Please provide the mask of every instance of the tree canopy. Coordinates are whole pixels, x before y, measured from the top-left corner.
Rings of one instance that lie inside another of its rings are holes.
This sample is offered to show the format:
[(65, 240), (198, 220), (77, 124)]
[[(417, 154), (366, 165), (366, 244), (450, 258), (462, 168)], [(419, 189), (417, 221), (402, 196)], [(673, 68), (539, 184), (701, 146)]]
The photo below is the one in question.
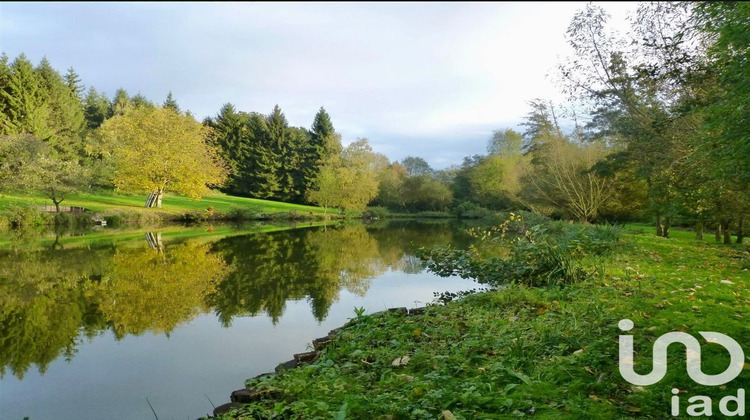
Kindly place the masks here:
[(210, 186), (222, 185), (226, 177), (226, 168), (216, 148), (210, 145), (207, 141), (211, 129), (197, 122), (191, 117), (178, 114), (171, 109), (159, 108), (152, 109), (140, 108), (108, 120), (100, 127), (100, 133), (110, 145), (115, 167), (114, 183), (118, 189), (126, 191), (144, 191), (157, 193), (157, 207), (163, 194), (167, 190), (195, 198), (199, 198), (208, 192)]

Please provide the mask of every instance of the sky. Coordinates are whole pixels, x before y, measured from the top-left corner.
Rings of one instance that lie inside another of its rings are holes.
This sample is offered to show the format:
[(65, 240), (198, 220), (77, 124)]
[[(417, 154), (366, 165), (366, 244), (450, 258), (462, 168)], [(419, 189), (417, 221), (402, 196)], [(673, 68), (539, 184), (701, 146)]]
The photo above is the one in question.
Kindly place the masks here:
[[(278, 103), (291, 125), (309, 128), (318, 109), (324, 106), (345, 144), (366, 137), (374, 150), (398, 161), (408, 156), (421, 156), (437, 169), (461, 163), (464, 156), (486, 153), (486, 144), (494, 129), (513, 128), (523, 132), (521, 122), (530, 109), (527, 102), (538, 97), (560, 104), (566, 99), (554, 82), (555, 67), (570, 51), (564, 36), (573, 14), (585, 6), (585, 2), (525, 3), (187, 3), (0, 3), (0, 49), (12, 59), (22, 52), (35, 64), (44, 56), (62, 73), (72, 66), (87, 87), (92, 86), (111, 97), (120, 86), (132, 95), (139, 93), (161, 104), (170, 90), (182, 109), (190, 110), (199, 120), (216, 115), (223, 104), (230, 102), (241, 111), (269, 113)], [(626, 13), (636, 8), (633, 3), (601, 3), (612, 14), (615, 25), (624, 25)]]

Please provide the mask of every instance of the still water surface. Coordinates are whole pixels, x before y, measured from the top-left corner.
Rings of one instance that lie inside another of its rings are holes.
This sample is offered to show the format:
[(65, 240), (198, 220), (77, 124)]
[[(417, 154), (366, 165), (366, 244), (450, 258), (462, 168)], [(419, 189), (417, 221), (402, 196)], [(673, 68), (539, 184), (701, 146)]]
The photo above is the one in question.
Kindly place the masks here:
[(196, 229), (174, 228), (151, 232), (98, 233), (29, 244), (16, 241), (0, 241), (0, 307), (0, 419), (154, 419), (149, 402), (160, 419), (193, 419), (211, 412), (213, 407), (228, 402), (229, 392), (243, 387), (245, 379), (270, 370), (296, 353), (306, 351), (311, 340), (341, 325), (354, 316), (354, 307), (365, 307), (368, 314), (396, 306), (420, 307), (433, 300), (433, 292), (468, 290), (477, 284), (458, 278), (441, 278), (427, 272), (412, 254), (420, 246), (446, 245), (467, 246), (469, 239), (459, 226), (409, 221), (366, 225), (318, 227), (215, 227)]

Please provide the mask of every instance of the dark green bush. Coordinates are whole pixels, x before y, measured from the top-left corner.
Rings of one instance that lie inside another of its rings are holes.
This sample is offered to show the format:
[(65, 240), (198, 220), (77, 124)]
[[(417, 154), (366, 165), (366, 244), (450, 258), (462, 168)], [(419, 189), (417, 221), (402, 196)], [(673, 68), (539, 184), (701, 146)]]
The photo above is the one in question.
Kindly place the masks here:
[(179, 219), (184, 222), (189, 223), (199, 223), (207, 220), (207, 214), (203, 211), (193, 211), (182, 214)]
[(347, 211), (342, 211), (341, 214), (343, 217), (348, 219), (361, 218), (363, 215), (362, 211), (356, 210), (345, 210)]
[(481, 283), (496, 286), (505, 283), (521, 283), (531, 286), (540, 286), (571, 283), (583, 280), (587, 274), (580, 265), (580, 259), (587, 255), (604, 255), (618, 247), (621, 232), (619, 228), (611, 226), (589, 226), (568, 224), (563, 222), (553, 222), (532, 226), (521, 236), (506, 237), (510, 227), (518, 225), (518, 221), (504, 224), (506, 228), (499, 230), (492, 229), (481, 232), (472, 232), (481, 242), (500, 243), (507, 252), (502, 256), (497, 253), (480, 252), (476, 245), (466, 250), (444, 247), (418, 250), (417, 255), (426, 262), (429, 269), (440, 276), (458, 275), (464, 278), (473, 278)]
[(236, 221), (253, 220), (258, 220), (263, 218), (263, 212), (261, 208), (252, 206), (248, 207), (244, 207), (232, 206), (227, 213), (227, 219)]
[(477, 204), (469, 201), (465, 201), (455, 207), (452, 211), (458, 218), (469, 219), (478, 219), (491, 217), (495, 213), (490, 210), (480, 206)]
[(363, 212), (362, 217), (368, 219), (382, 219), (390, 217), (390, 211), (386, 207), (380, 206), (372, 206), (374, 207), (369, 207)]
[(12, 206), (3, 212), (2, 216), (11, 227), (20, 228), (49, 225), (54, 222), (54, 218), (50, 213), (42, 212), (35, 206)]

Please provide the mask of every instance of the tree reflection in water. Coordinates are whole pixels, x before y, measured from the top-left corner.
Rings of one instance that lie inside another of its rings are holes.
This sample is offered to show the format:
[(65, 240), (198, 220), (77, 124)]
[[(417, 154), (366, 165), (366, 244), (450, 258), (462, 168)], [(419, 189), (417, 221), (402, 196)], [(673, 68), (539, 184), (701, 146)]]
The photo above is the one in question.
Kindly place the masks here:
[(52, 361), (60, 357), (73, 359), (78, 343), (110, 330), (117, 339), (147, 332), (166, 334), (199, 315), (214, 311), (223, 325), (230, 325), (233, 317), (266, 313), (274, 324), (283, 316), (287, 300), (308, 299), (315, 319), (323, 320), (342, 289), (360, 295), (366, 294), (371, 279), (390, 269), (412, 273), (421, 271), (421, 265), (410, 256), (417, 247), (456, 243), (458, 231), (441, 226), (411, 223), (397, 224), (361, 225), (291, 230), (227, 237), (208, 243), (195, 239), (184, 241), (159, 240), (102, 244), (55, 247), (34, 251), (0, 251), (0, 376), (9, 370), (20, 379), (33, 363), (42, 373)]

